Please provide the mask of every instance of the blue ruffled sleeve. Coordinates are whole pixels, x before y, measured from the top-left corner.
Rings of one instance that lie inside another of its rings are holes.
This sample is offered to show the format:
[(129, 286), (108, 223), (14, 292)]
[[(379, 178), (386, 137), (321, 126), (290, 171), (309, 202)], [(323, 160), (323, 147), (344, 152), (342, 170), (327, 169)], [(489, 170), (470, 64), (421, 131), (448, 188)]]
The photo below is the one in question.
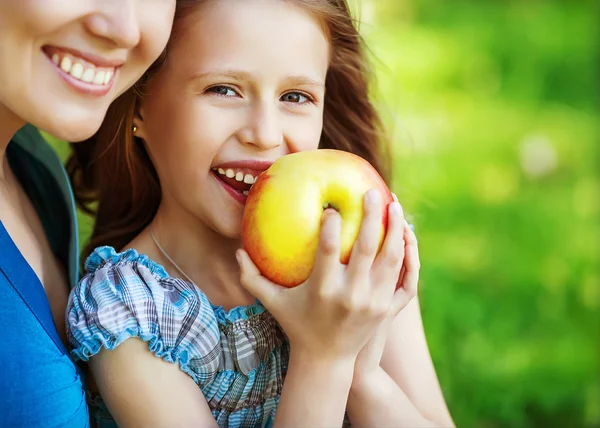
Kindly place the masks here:
[(179, 364), (181, 370), (191, 376), (197, 384), (210, 380), (216, 374), (218, 367), (220, 333), (217, 320), (211, 305), (205, 295), (193, 285), (179, 279), (169, 277), (164, 269), (144, 255), (140, 255), (133, 249), (117, 254), (112, 247), (100, 247), (94, 251), (86, 261), (86, 275), (72, 291), (69, 297), (67, 311), (67, 329), (73, 357), (77, 360), (86, 361), (102, 349), (113, 350), (130, 337), (137, 337), (148, 343), (149, 350), (166, 361)]

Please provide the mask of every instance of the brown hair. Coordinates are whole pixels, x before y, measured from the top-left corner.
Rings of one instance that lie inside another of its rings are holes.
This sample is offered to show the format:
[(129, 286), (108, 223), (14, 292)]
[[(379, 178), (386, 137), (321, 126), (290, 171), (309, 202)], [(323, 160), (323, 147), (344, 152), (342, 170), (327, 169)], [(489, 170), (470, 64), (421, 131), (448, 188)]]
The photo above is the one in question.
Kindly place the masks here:
[[(155, 215), (161, 200), (161, 191), (157, 174), (141, 141), (132, 135), (133, 118), (147, 82), (158, 72), (167, 59), (168, 48), (178, 36), (178, 22), (198, 6), (205, 4), (210, 0), (178, 0), (172, 34), (165, 51), (134, 86), (113, 102), (99, 131), (86, 141), (73, 145), (73, 153), (66, 166), (73, 183), (76, 199), (81, 209), (95, 217), (95, 224), (91, 238), (83, 252), (82, 262), (97, 246), (108, 245), (121, 249), (145, 228)], [(369, 83), (371, 76), (363, 41), (352, 18), (346, 0), (285, 0), (305, 8), (323, 22), (332, 44), (331, 62), (326, 78), (326, 92), (322, 135), (319, 147), (336, 149), (354, 153), (369, 161), (389, 184), (390, 173), (389, 147), (383, 131), (382, 122), (369, 96)]]

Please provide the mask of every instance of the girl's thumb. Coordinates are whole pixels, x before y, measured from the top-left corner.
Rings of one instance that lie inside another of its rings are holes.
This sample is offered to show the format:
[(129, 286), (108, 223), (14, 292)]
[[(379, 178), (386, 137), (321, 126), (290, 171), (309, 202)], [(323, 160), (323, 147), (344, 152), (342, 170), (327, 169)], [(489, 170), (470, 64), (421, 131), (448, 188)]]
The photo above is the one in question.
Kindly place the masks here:
[(245, 250), (241, 249), (236, 251), (236, 258), (241, 269), (240, 277), (241, 285), (251, 294), (258, 299), (268, 308), (273, 300), (277, 291), (278, 286), (262, 276), (262, 275)]

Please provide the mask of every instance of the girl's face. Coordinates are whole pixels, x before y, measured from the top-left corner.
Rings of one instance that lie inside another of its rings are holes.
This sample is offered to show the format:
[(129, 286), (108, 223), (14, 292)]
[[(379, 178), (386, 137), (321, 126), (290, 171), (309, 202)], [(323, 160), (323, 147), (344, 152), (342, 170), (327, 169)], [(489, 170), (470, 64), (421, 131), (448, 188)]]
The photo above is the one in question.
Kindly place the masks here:
[(159, 55), (166, 44), (171, 28), (176, 0), (0, 0), (0, 114), (12, 116), (24, 122), (29, 122), (62, 139), (76, 141), (89, 137), (98, 129), (111, 102), (134, 83)]
[(138, 136), (144, 139), (159, 176), (163, 192), (163, 202), (170, 212), (185, 212), (220, 234), (230, 238), (239, 238), (246, 190), (256, 176), (278, 158), (291, 152), (317, 149), (322, 129), (325, 83), (329, 60), (329, 42), (320, 22), (307, 12), (285, 1), (261, 0), (222, 0), (206, 5), (184, 19), (180, 35), (169, 52), (166, 67), (150, 82), (136, 122)]

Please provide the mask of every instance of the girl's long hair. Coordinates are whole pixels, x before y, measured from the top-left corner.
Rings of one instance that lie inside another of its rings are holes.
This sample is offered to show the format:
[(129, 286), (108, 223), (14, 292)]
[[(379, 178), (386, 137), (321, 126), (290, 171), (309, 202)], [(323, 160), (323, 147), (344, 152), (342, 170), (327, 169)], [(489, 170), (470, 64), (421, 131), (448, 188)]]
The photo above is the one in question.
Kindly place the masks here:
[[(134, 114), (144, 94), (145, 86), (167, 61), (169, 47), (182, 31), (181, 20), (198, 7), (212, 0), (178, 0), (172, 34), (166, 49), (137, 83), (113, 102), (102, 125), (96, 134), (87, 140), (73, 145), (73, 153), (67, 163), (67, 170), (73, 183), (76, 201), (83, 211), (95, 217), (95, 225), (90, 239), (83, 251), (82, 261), (98, 246), (109, 245), (119, 250), (125, 246), (151, 222), (161, 202), (161, 191), (158, 176), (142, 143), (132, 132)], [(369, 161), (389, 184), (391, 169), (388, 141), (383, 129), (382, 122), (370, 97), (371, 73), (364, 44), (352, 17), (346, 0), (282, 0), (303, 7), (323, 22), (331, 43), (331, 61), (327, 74), (322, 136), (319, 147), (336, 149), (354, 153)]]

